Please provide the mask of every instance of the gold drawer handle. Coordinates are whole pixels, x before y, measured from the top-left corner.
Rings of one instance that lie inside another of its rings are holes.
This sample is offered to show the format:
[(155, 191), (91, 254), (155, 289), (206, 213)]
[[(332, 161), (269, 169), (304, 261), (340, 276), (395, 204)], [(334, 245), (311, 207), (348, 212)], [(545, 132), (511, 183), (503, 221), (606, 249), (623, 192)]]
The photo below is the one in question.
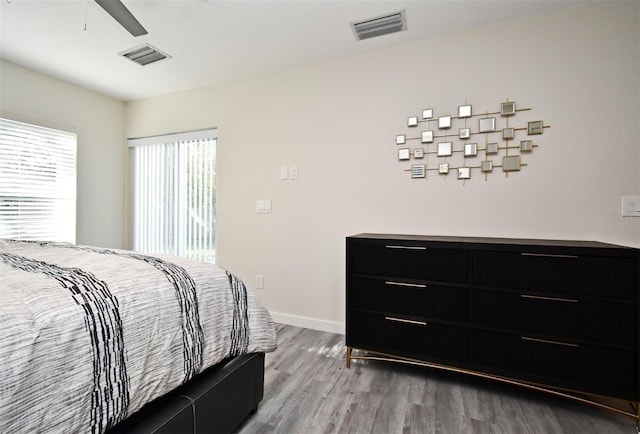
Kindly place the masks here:
[(414, 250), (426, 250), (427, 248), (423, 246), (413, 246), (393, 245), (385, 245), (385, 248), (391, 249), (395, 249)]
[(554, 254), (543, 254), (529, 253), (525, 253), (521, 252), (521, 256), (541, 257), (558, 258), (565, 258), (576, 259), (579, 257), (575, 255)]
[(577, 348), (580, 345), (564, 342), (541, 339), (540, 339), (521, 336), (519, 337), (523, 340), (538, 342), (551, 344), (565, 346)]
[(425, 284), (419, 284), (409, 283), (390, 281), (385, 281), (386, 286), (387, 285), (401, 286), (412, 287), (425, 288), (428, 286)]
[(567, 302), (576, 303), (580, 301), (576, 299), (549, 297), (538, 296), (522, 294), (520, 295), (522, 298), (526, 298), (540, 300), (554, 301), (563, 302)]
[(418, 321), (401, 318), (394, 317), (390, 317), (386, 316), (385, 320), (397, 322), (406, 323), (410, 324), (426, 326), (428, 322), (422, 321)]

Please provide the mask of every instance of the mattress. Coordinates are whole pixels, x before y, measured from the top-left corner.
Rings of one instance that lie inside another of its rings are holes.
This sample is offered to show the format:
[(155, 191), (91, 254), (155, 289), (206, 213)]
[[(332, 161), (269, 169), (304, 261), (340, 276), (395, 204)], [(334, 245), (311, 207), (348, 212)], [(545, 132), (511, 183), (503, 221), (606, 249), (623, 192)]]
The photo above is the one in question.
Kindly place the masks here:
[(183, 384), (205, 369), (227, 358), (242, 354), (273, 351), (277, 345), (273, 322), (267, 310), (236, 276), (214, 265), (174, 256), (152, 256), (124, 250), (106, 249), (64, 243), (0, 240), (0, 364), (3, 370), (0, 380), (0, 432), (83, 432), (102, 433), (151, 401)]

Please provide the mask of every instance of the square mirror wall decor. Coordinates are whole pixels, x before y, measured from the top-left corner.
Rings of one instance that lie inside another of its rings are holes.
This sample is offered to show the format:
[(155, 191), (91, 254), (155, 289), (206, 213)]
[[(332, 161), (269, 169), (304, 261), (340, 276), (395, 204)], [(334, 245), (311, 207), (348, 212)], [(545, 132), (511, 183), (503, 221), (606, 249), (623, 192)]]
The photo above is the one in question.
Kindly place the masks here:
[(470, 143), (465, 145), (464, 150), (464, 156), (467, 157), (476, 156), (477, 154), (477, 144), (475, 143)]
[(533, 144), (532, 140), (522, 140), (520, 143), (520, 151), (523, 152), (531, 152), (533, 149)]
[(533, 135), (542, 134), (543, 132), (543, 121), (539, 120), (541, 121), (532, 121), (528, 122), (528, 128), (527, 126), (528, 135)]
[(519, 154), (518, 156), (507, 156), (503, 157), (503, 162), (502, 167), (504, 172), (519, 171), (521, 167), (521, 162)]
[(410, 158), (410, 149), (408, 148), (398, 149), (398, 159), (401, 160), (409, 160)]
[(484, 132), (491, 132), (495, 131), (495, 118), (493, 117), (490, 117), (486, 118), (480, 118), (479, 121), (479, 130), (481, 133)]
[(510, 102), (509, 101), (501, 103), (501, 115), (504, 116), (508, 116), (515, 115), (516, 111), (516, 103), (513, 101)]
[(450, 142), (441, 142), (443, 143), (438, 143), (438, 147), (437, 154), (439, 156), (451, 156), (452, 154), (452, 143)]
[(503, 139), (508, 140), (513, 139), (515, 136), (515, 129), (513, 128), (504, 128), (502, 131)]
[(426, 176), (426, 166), (422, 164), (418, 164), (420, 165), (412, 165), (412, 178), (425, 178)]
[(505, 178), (509, 178), (508, 172), (516, 172), (529, 164), (528, 159), (535, 157), (534, 149), (541, 145), (532, 135), (541, 135), (549, 125), (528, 114), (533, 108), (518, 105), (508, 98), (502, 102), (493, 101), (492, 105), (480, 107), (467, 102), (465, 97), (464, 103), (443, 107), (416, 109), (417, 115), (406, 117), (407, 127), (405, 133), (396, 135), (396, 145), (398, 160), (412, 160), (410, 169), (403, 164), (403, 171), (410, 172), (413, 178), (428, 178), (428, 171), (438, 172), (445, 179), (449, 176), (463, 180), (470, 179), (474, 173), (482, 174), (485, 181), (496, 176), (494, 168), (501, 168)]
[(464, 106), (459, 106), (459, 110), (458, 117), (460, 118), (464, 118), (471, 117), (472, 113), (472, 106), (470, 105), (462, 105)]
[(468, 167), (462, 167), (458, 168), (458, 179), (470, 179), (470, 168)]
[(438, 118), (438, 127), (441, 129), (447, 129), (451, 127), (451, 117), (449, 116), (443, 116)]

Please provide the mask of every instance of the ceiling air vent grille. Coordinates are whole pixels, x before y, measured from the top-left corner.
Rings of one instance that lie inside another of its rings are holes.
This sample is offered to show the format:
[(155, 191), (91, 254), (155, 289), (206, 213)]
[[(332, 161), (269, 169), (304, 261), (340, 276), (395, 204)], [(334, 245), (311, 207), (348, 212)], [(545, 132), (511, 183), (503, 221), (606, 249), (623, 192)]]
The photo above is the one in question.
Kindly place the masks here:
[(148, 44), (143, 45), (139, 46), (123, 51), (118, 54), (140, 65), (144, 66), (165, 59), (172, 57), (164, 53), (152, 46)]
[(361, 40), (403, 31), (407, 29), (406, 25), (405, 12), (404, 10), (394, 13), (358, 22), (351, 23), (352, 29), (357, 40)]

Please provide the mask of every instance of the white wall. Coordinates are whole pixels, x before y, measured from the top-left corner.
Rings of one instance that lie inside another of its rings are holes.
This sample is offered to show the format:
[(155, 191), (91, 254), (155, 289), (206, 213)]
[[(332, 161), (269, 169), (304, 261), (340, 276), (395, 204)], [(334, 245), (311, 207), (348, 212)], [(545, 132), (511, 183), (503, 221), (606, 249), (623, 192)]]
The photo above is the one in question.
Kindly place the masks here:
[[(241, 276), (252, 287), (256, 274), (264, 275), (265, 288), (257, 293), (278, 319), (294, 321), (316, 320), (320, 328), (339, 329), (344, 321), (345, 236), (362, 232), (437, 234), (476, 236), (594, 240), (640, 247), (640, 218), (620, 218), (620, 196), (640, 194), (640, 2), (623, 2), (592, 5), (442, 36), (361, 55), (331, 60), (253, 79), (126, 104), (127, 136), (134, 137), (209, 127), (219, 127), (218, 156), (218, 263)], [(412, 180), (405, 170), (410, 164), (396, 161), (395, 135), (406, 132), (406, 119), (429, 107), (452, 114), (467, 100), (476, 111), (494, 111), (508, 98), (534, 110), (517, 115), (512, 121), (542, 119), (551, 127), (535, 138), (540, 146), (524, 159), (529, 165), (507, 177), (498, 169), (484, 180), (476, 169), (471, 180), (463, 183), (451, 175), (445, 178), (431, 173), (428, 180)], [(299, 169), (299, 181), (279, 181), (279, 166), (296, 164)], [(273, 214), (255, 214), (256, 199), (272, 199)]]
[(0, 59), (0, 115), (16, 120), (76, 132), (78, 137), (77, 186), (77, 224), (76, 243), (117, 248), (121, 248), (129, 243), (124, 226), (125, 212), (123, 195), (125, 187), (126, 136), (124, 130), (124, 107), (123, 103)]

